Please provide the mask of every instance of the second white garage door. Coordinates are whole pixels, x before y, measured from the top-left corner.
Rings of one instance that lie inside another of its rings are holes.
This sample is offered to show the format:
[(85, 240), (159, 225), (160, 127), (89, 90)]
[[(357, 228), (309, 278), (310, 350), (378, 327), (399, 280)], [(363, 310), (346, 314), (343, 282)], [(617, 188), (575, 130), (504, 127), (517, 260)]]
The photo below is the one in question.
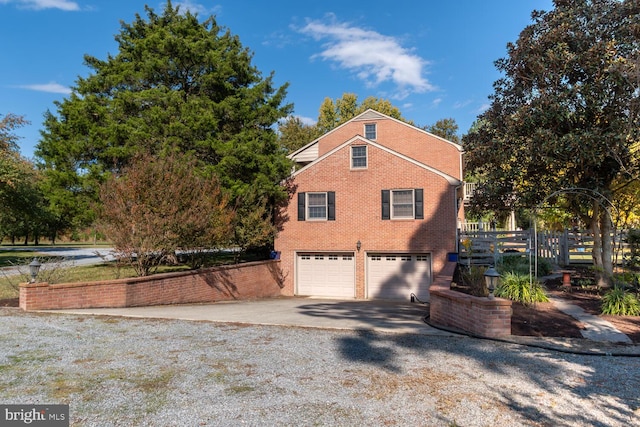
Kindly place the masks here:
[(431, 258), (429, 254), (367, 254), (367, 298), (396, 299), (410, 300), (410, 294), (415, 294), (421, 301), (428, 301), (429, 296), (428, 289), (431, 282)]
[(297, 257), (297, 295), (342, 298), (348, 298), (350, 299), (355, 297), (355, 261), (352, 253), (300, 253)]

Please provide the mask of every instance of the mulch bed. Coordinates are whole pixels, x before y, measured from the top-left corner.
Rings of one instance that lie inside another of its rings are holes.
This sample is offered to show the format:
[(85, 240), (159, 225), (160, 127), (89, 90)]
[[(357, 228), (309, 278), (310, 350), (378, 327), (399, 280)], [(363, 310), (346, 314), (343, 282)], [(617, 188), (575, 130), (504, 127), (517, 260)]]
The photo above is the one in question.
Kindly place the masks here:
[(10, 299), (0, 299), (0, 307), (19, 307), (19, 298), (12, 298)]
[[(583, 327), (580, 322), (556, 309), (552, 303), (539, 303), (532, 307), (526, 307), (518, 303), (513, 303), (512, 326), (512, 334), (523, 336), (558, 337), (567, 337), (582, 338), (580, 331)], [(615, 316), (601, 315), (601, 297), (596, 290), (577, 286), (566, 287), (562, 285), (562, 279), (549, 279), (545, 284), (548, 294), (581, 307), (585, 312), (602, 317), (628, 336), (636, 344), (640, 344), (640, 316)]]

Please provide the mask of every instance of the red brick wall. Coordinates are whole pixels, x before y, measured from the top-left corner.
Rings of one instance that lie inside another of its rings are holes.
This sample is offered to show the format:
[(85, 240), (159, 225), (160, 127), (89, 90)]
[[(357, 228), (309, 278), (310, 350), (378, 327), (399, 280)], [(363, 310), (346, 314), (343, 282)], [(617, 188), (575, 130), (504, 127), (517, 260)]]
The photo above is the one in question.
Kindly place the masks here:
[(20, 307), (25, 310), (113, 307), (119, 307), (212, 302), (219, 301), (272, 297), (280, 295), (282, 283), (279, 261), (262, 261), (194, 271), (162, 274), (145, 277), (98, 282), (57, 284), (38, 283), (20, 284)]
[[(431, 253), (434, 276), (443, 268), (448, 252), (454, 252), (456, 243), (457, 213), (455, 209), (455, 188), (444, 178), (376, 147), (368, 146), (368, 167), (364, 170), (350, 170), (350, 148), (346, 147), (296, 175), (293, 181), (296, 191), (289, 205), (282, 213), (283, 226), (275, 242), (275, 250), (280, 251), (284, 281), (283, 295), (294, 295), (295, 251), (342, 251), (356, 253), (356, 298), (364, 298), (365, 292), (364, 264), (366, 252), (398, 252)], [(405, 189), (424, 188), (424, 220), (381, 220), (381, 189)], [(315, 192), (335, 191), (336, 203), (336, 221), (297, 221), (297, 192)], [(356, 252), (356, 241), (362, 241), (361, 252)]]
[(430, 289), (430, 320), (434, 325), (458, 329), (478, 336), (496, 338), (511, 335), (511, 301), (499, 298), (490, 299), (485, 297), (476, 297), (455, 291), (450, 289), (455, 263), (449, 263), (442, 275), (435, 280)]
[(390, 119), (380, 119), (376, 120), (366, 120), (349, 122), (337, 129), (329, 133), (319, 141), (319, 156), (323, 155), (356, 135), (364, 136), (364, 125), (368, 123), (376, 123), (377, 131), (376, 141), (382, 145), (432, 167), (453, 177), (462, 180), (461, 151), (456, 145), (428, 133), (418, 128)]

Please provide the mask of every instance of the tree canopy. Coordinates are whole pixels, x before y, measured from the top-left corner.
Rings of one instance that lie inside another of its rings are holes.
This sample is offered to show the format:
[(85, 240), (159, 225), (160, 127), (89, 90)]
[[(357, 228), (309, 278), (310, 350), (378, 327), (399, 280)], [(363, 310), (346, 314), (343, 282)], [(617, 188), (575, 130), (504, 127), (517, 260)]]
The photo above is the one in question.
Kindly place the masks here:
[(399, 109), (391, 104), (389, 100), (369, 96), (359, 103), (356, 93), (344, 93), (341, 98), (337, 98), (335, 101), (328, 97), (320, 104), (318, 117), (315, 125), (304, 124), (300, 119), (294, 116), (290, 116), (279, 125), (280, 144), (290, 152), (294, 151), (369, 109), (375, 110), (381, 113), (413, 125), (413, 122), (405, 119), (401, 114)]
[[(521, 206), (533, 208), (553, 193), (565, 189), (587, 189), (586, 193), (599, 194), (609, 201), (619, 187), (637, 180), (640, 163), (639, 153), (640, 111), (640, 3), (634, 0), (554, 0), (554, 10), (532, 12), (532, 23), (523, 30), (516, 42), (507, 46), (507, 56), (495, 63), (504, 76), (495, 83), (490, 108), (480, 116), (476, 125), (464, 139), (469, 171), (483, 179), (473, 200), (475, 209), (497, 210), (513, 209)], [(601, 197), (584, 197), (585, 193), (577, 192), (563, 194), (568, 207), (590, 225), (604, 246), (594, 245), (594, 262), (610, 273), (610, 244), (607, 240), (611, 222)]]
[(424, 130), (454, 143), (459, 144), (461, 143), (458, 133), (459, 128), (454, 118), (439, 119), (435, 124), (431, 125), (424, 126)]
[(46, 220), (46, 215), (43, 209), (43, 203), (42, 194), (39, 188), (40, 177), (31, 162), (21, 156), (18, 149), (18, 137), (15, 133), (16, 129), (28, 123), (22, 116), (9, 113), (0, 119), (0, 239), (5, 236), (9, 236), (13, 239), (17, 236), (27, 236), (32, 233), (36, 235), (47, 227)]
[(78, 78), (70, 96), (56, 104), (56, 113), (46, 112), (43, 135), (35, 153), (47, 177), (53, 207), (62, 217), (78, 219), (86, 223), (92, 221), (91, 204), (97, 200), (97, 188), (112, 173), (118, 173), (139, 153), (166, 154), (176, 152), (193, 154), (200, 168), (216, 175), (223, 190), (234, 200), (245, 197), (250, 190), (273, 205), (283, 201), (287, 196), (278, 184), (290, 172), (290, 165), (278, 146), (274, 125), (291, 112), (291, 106), (285, 103), (286, 85), (275, 87), (272, 74), (265, 78), (252, 63), (252, 54), (230, 31), (219, 26), (214, 17), (201, 21), (189, 12), (183, 13), (168, 0), (161, 15), (145, 6), (146, 17), (136, 16), (132, 23), (121, 22), (121, 31), (115, 38), (119, 51), (103, 60), (86, 54), (84, 61), (91, 71), (88, 76)]

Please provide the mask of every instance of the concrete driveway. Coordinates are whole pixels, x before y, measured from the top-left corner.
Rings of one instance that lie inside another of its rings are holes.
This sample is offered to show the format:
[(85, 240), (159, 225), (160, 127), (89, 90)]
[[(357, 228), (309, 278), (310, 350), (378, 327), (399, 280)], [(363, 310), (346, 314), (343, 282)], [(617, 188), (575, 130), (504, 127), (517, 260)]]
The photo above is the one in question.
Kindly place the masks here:
[(276, 298), (248, 301), (221, 302), (213, 304), (152, 306), (142, 307), (59, 310), (54, 311), (64, 313), (171, 319), (264, 325), (293, 326), (313, 328), (357, 330), (374, 330), (382, 332), (451, 336), (456, 335), (429, 326), (422, 320), (428, 312), (427, 306), (417, 303), (386, 301), (352, 301), (304, 298)]

